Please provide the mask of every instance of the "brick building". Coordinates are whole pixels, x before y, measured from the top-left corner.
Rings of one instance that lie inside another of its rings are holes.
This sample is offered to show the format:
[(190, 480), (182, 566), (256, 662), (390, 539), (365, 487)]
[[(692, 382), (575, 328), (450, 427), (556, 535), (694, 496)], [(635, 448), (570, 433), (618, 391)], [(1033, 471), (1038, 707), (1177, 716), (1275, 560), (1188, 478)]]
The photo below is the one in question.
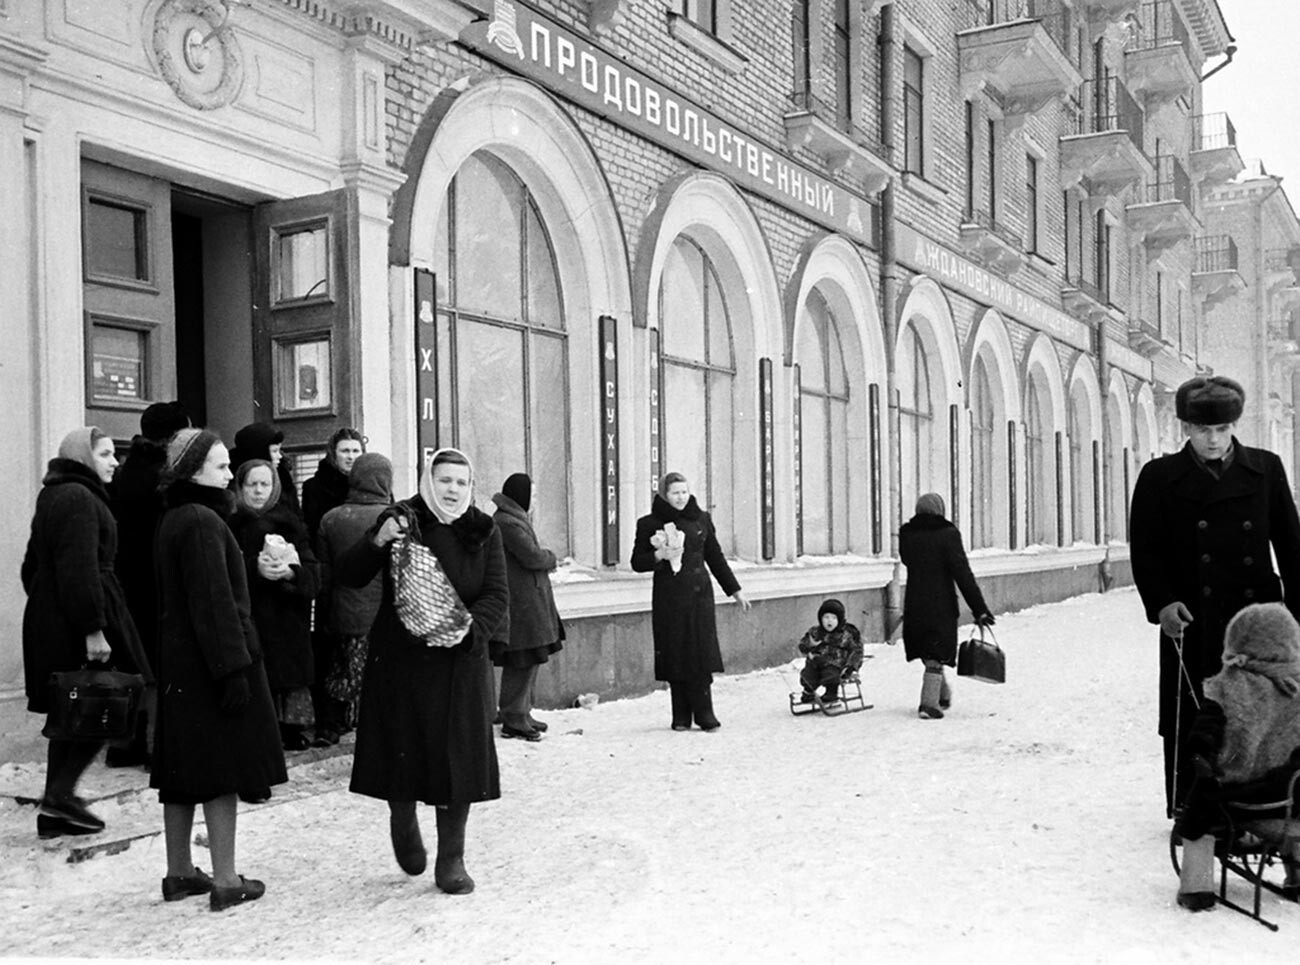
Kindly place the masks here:
[[(718, 612), (725, 658), (732, 671), (783, 661), (822, 597), (839, 594), (872, 637), (882, 636), (899, 598), (894, 535), (921, 491), (944, 493), (990, 599), (1005, 608), (1093, 589), (1103, 557), (1123, 571), (1127, 493), (1142, 461), (1178, 444), (1169, 391), (1204, 364), (1193, 271), (1203, 192), (1234, 174), (1200, 149), (1200, 78), (1222, 60), (1230, 38), (1215, 0), (566, 0), (377, 0), (332, 4), (326, 0), (126, 0), (109, 6), (0, 0), (0, 153), (7, 224), (0, 306), (6, 334), (33, 346), (3, 390), (23, 444), (15, 504), (30, 507), (43, 463), (68, 427), (96, 421), (126, 442), (147, 402), (178, 395), (225, 437), (252, 418), (275, 418), (300, 464), (311, 466), (331, 426), (358, 424), (413, 488), (423, 450), (456, 443), (475, 456), (481, 502), (514, 470), (534, 476), (539, 535), (570, 563), (555, 587), (570, 639), (541, 697), (562, 701), (583, 690), (625, 694), (650, 687), (649, 584), (626, 566), (634, 527), (661, 471), (683, 470), (712, 514), (756, 613)], [(8, 571), (16, 572), (27, 520), (7, 523)], [(22, 590), (5, 584), (6, 612), (14, 641)], [(0, 686), (20, 679), (15, 654), (0, 657)]]

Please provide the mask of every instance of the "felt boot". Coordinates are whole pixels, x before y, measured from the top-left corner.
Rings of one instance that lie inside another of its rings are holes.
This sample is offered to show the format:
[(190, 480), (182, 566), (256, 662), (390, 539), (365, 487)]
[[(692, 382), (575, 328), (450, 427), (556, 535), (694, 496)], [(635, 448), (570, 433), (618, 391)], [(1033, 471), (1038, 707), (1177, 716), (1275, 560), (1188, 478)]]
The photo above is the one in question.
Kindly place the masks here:
[(435, 882), (439, 889), (452, 895), (467, 894), (474, 890), (475, 882), (467, 873), (464, 864), (465, 831), (470, 804), (465, 803), (436, 808), (438, 839), (435, 866)]
[(941, 668), (940, 672), (941, 682), (941, 686), (938, 699), (938, 705), (942, 710), (946, 710), (951, 707), (952, 699), (952, 690), (945, 673)]
[(922, 719), (942, 719), (944, 715), (939, 706), (940, 694), (942, 687), (942, 672), (927, 669), (924, 673), (918, 716)]
[(1217, 902), (1214, 890), (1215, 866), (1214, 850), (1215, 842), (1214, 835), (1204, 835), (1194, 840), (1184, 839), (1177, 902), (1182, 907), (1194, 912), (1212, 910)]
[(669, 684), (672, 709), (672, 730), (677, 731), (685, 731), (690, 729), (691, 723), (691, 697), (686, 684), (673, 682)]
[(711, 684), (705, 684), (692, 690), (690, 696), (691, 709), (695, 724), (708, 733), (717, 730), (721, 725), (716, 716), (713, 709), (711, 690)]
[(396, 860), (403, 871), (409, 875), (416, 876), (423, 873), (427, 866), (427, 853), (423, 843), (418, 821), (415, 801), (390, 801), (390, 834)]

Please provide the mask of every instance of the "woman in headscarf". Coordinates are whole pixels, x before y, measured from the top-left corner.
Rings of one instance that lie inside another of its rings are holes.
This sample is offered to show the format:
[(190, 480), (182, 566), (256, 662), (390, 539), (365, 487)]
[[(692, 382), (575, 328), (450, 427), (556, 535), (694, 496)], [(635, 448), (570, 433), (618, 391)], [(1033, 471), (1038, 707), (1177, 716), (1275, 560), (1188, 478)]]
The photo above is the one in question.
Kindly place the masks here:
[(276, 703), (283, 746), (288, 751), (304, 750), (310, 744), (305, 730), (315, 722), (310, 690), (315, 675), (311, 637), (311, 605), (318, 588), (318, 570), (302, 518), (283, 503), (280, 482), (270, 461), (252, 458), (241, 465), (235, 473), (236, 510), (229, 521), (246, 562), (253, 621), (260, 641), (268, 680)]
[(907, 569), (903, 619), (903, 638), (907, 661), (922, 659), (925, 668), (918, 715), (921, 719), (941, 719), (951, 702), (951, 692), (943, 668), (956, 664), (958, 611), (954, 582), (969, 606), (976, 623), (982, 626), (992, 626), (994, 622), (970, 568), (959, 530), (944, 517), (945, 503), (938, 493), (926, 493), (918, 498), (913, 518), (899, 528), (899, 557)]
[[(267, 788), (287, 780), (272, 698), (251, 613), (247, 574), (239, 544), (226, 521), (233, 507), (228, 451), (215, 434), (188, 427), (177, 432), (168, 445), (168, 461), (161, 481), (165, 510), (158, 529), (155, 557), (159, 582), (159, 710), (150, 785), (158, 790), (163, 807), (168, 872), (161, 885), (165, 901), (208, 893), (211, 910), (221, 910), (262, 896), (264, 883), (238, 875), (235, 869), (237, 794), (262, 796)], [(195, 806), (203, 805), (213, 872), (211, 878), (192, 864), (191, 843)]]
[(711, 692), (712, 674), (724, 670), (717, 635), (710, 570), (724, 591), (746, 610), (750, 607), (718, 543), (710, 515), (699, 507), (684, 474), (670, 471), (662, 479), (650, 513), (638, 519), (631, 563), (634, 572), (653, 572), (652, 617), (656, 679), (669, 682), (672, 711), (672, 730), (687, 731), (693, 722), (707, 732), (721, 727), (713, 709)]
[(292, 471), (283, 451), (284, 432), (270, 422), (256, 422), (243, 427), (234, 435), (234, 446), (230, 451), (231, 471), (236, 472), (249, 459), (262, 459), (271, 463), (281, 488), (281, 501), (297, 515), (302, 515), (302, 509)]
[[(506, 569), (500, 532), (489, 516), (472, 505), (473, 470), (467, 455), (455, 449), (438, 449), (422, 473), (418, 494), (391, 507), (338, 561), (334, 576), (341, 585), (361, 587), (383, 571), (383, 598), (371, 631), (362, 689), (351, 791), (386, 800), (390, 809), (390, 835), (398, 864), (411, 876), (423, 873), (427, 858), (417, 817), (416, 802), (435, 805), (438, 837), (434, 881), (443, 892), (465, 895), (475, 886), (464, 867), (465, 828), (471, 803), (499, 798), (499, 772), (492, 731), (493, 685), (487, 642), (503, 630), (508, 608)], [(472, 618), (459, 644), (433, 647), (407, 630), (395, 606), (393, 572), (388, 563), (398, 539), (414, 538), (436, 556), (447, 581)]]
[(533, 482), (527, 474), (515, 472), (492, 498), (497, 507), (493, 518), (501, 532), (506, 559), (510, 601), (508, 635), (491, 641), (491, 654), (494, 665), (502, 667), (499, 706), (503, 737), (537, 741), (548, 725), (532, 717), (534, 687), (540, 665), (561, 649), (564, 632), (554, 600), (549, 574), (556, 569), (557, 561), (554, 552), (541, 546), (532, 525), (530, 511)]
[[(131, 666), (149, 675), (149, 665), (113, 567), (118, 545), (117, 525), (109, 507), (108, 485), (117, 466), (113, 440), (96, 427), (84, 427), (67, 434), (49, 465), (39, 494), (20, 576), (28, 597), (23, 620), (23, 652), (28, 710), (46, 715), (50, 710), (47, 686), (51, 673), (78, 670), (87, 662), (109, 662), (115, 650), (123, 653)], [(96, 833), (105, 825), (76, 794), (76, 784), (102, 746), (98, 743), (50, 739), (45, 789), (36, 826), (41, 837)]]

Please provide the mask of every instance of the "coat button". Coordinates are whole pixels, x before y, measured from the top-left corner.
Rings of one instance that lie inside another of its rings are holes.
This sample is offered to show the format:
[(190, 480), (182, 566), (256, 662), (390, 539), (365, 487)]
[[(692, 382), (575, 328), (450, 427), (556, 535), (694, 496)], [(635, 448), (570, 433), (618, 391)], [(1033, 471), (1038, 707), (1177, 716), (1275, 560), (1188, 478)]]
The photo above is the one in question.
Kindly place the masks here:
[(1197, 522), (1197, 527), (1202, 530), (1206, 529), (1208, 525), (1206, 520), (1202, 519)]
[(1253, 559), (1250, 555), (1243, 558), (1243, 563), (1245, 566), (1249, 566), (1253, 565)]
[(1209, 553), (1201, 555), (1201, 561), (1203, 564), (1207, 564), (1211, 562), (1211, 557)]
[(1244, 531), (1250, 531), (1253, 527), (1253, 523), (1249, 520), (1245, 520), (1242, 525)]
[(1212, 589), (1208, 586), (1204, 586), (1202, 589), (1203, 596), (1208, 597), (1212, 595)]

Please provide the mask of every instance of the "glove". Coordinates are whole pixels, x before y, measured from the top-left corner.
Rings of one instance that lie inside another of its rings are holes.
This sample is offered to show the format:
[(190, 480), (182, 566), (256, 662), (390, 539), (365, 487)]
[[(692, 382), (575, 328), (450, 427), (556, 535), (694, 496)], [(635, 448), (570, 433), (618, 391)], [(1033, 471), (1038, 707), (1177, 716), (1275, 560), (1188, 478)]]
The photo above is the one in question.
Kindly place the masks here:
[(1164, 635), (1173, 639), (1178, 639), (1182, 637), (1184, 628), (1194, 620), (1189, 609), (1179, 600), (1162, 607), (1158, 614), (1158, 621)]
[(249, 705), (251, 698), (251, 690), (246, 674), (241, 670), (222, 678), (222, 692), (220, 700), (220, 708), (223, 714), (234, 716), (242, 712)]
[(990, 613), (986, 612), (976, 617), (974, 622), (981, 627), (992, 627), (995, 623), (995, 617)]

